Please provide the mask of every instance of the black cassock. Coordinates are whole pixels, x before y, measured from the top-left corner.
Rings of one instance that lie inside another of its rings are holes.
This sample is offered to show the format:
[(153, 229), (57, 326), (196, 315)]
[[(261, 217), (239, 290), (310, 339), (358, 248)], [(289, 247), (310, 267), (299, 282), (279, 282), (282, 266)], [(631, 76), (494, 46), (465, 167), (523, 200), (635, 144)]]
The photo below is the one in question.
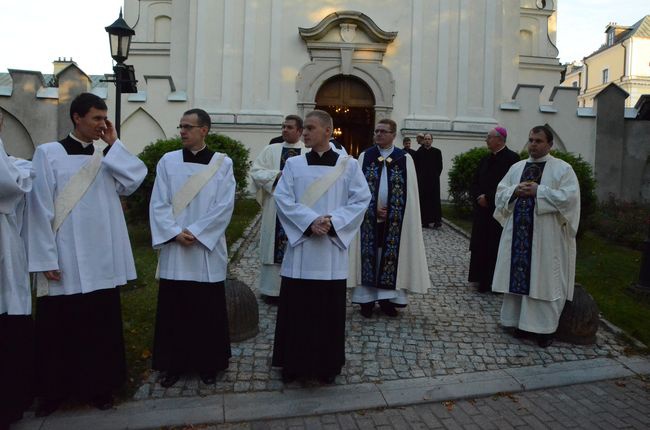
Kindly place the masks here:
[[(471, 256), (468, 281), (479, 283), (479, 290), (484, 291), (490, 290), (496, 262), (502, 227), (494, 218), (495, 204), (494, 200), (498, 184), (505, 175), (511, 166), (520, 160), (519, 154), (505, 147), (496, 154), (490, 154), (482, 158), (477, 169), (469, 192), (473, 202), (473, 224), (470, 244)], [(487, 197), (488, 207), (479, 206), (476, 199), (483, 194)]]
[(441, 223), (440, 181), (440, 175), (443, 168), (442, 155), (440, 149), (433, 147), (426, 149), (423, 145), (416, 151), (415, 160), (415, 165), (417, 173), (420, 204), (421, 218), (423, 225), (431, 223), (437, 224)]

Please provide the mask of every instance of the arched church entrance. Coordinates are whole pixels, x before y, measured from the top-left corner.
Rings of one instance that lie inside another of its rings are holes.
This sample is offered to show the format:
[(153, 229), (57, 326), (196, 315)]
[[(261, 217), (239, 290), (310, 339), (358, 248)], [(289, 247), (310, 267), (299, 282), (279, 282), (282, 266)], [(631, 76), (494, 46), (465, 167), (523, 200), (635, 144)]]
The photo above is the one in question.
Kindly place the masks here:
[(375, 119), (375, 99), (371, 90), (361, 79), (348, 75), (337, 75), (324, 82), (319, 89), (315, 97), (316, 109), (327, 111), (333, 117), (334, 127), (333, 135), (346, 149), (348, 153), (356, 157), (365, 149), (373, 145), (373, 134)]

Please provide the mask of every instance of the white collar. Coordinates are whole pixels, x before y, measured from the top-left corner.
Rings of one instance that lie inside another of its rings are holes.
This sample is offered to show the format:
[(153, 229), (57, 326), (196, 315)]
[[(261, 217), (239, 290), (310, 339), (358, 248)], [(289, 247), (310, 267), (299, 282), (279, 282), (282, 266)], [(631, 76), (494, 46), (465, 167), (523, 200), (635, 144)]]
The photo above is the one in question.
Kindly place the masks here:
[(93, 144), (93, 142), (85, 142), (76, 137), (71, 131), (69, 134), (69, 135), (72, 139), (80, 143), (84, 149), (85, 148), (88, 147), (88, 146)]

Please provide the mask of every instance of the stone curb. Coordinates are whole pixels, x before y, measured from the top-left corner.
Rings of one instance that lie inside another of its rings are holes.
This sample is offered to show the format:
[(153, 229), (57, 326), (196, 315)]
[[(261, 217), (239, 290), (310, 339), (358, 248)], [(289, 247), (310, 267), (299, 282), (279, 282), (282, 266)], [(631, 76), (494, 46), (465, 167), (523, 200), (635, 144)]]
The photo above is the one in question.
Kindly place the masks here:
[(605, 358), (550, 364), (546, 366), (536, 366), (435, 377), (405, 379), (380, 383), (367, 383), (342, 386), (333, 386), (290, 389), (274, 392), (234, 393), (220, 394), (202, 397), (145, 400), (122, 404), (109, 411), (87, 410), (56, 413), (48, 418), (26, 418), (11, 428), (48, 430), (92, 428), (96, 430), (109, 429), (142, 429), (210, 423), (228, 423), (327, 414), (367, 409), (398, 407), (408, 405), (467, 399), (565, 386), (621, 378), (632, 377), (650, 374), (650, 359), (638, 356), (633, 357)]

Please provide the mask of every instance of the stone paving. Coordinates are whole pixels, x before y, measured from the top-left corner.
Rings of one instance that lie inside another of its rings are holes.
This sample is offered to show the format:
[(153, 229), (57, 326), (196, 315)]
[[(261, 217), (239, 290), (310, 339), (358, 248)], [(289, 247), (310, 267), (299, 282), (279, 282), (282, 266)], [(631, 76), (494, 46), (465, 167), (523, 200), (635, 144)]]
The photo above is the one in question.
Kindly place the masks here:
[[(433, 288), (426, 294), (411, 294), (409, 305), (395, 318), (386, 317), (377, 310), (371, 319), (364, 319), (348, 299), (346, 345), (346, 364), (334, 384), (349, 384), (462, 373), (590, 359), (600, 357), (615, 357), (623, 355), (626, 347), (613, 333), (600, 329), (596, 345), (580, 346), (557, 342), (544, 350), (531, 341), (515, 339), (498, 325), (501, 300), (499, 295), (477, 293), (466, 281), (469, 258), (469, 240), (446, 223), (438, 230), (424, 229), (424, 239)], [(260, 320), (258, 336), (232, 345), (232, 356), (229, 369), (219, 377), (215, 385), (205, 385), (194, 375), (189, 375), (170, 388), (163, 389), (157, 381), (161, 375), (154, 371), (135, 395), (135, 399), (206, 395), (219, 393), (282, 390), (285, 386), (281, 380), (279, 369), (270, 367), (275, 324), (276, 308), (258, 299)], [(239, 249), (239, 260), (229, 268), (233, 275), (250, 286), (259, 298), (259, 293), (256, 289), (259, 265), (257, 251), (259, 228), (255, 224)], [(302, 383), (294, 382), (289, 387), (300, 387)]]
[(340, 429), (376, 429), (380, 430), (397, 429), (493, 429), (497, 430), (516, 429), (625, 429), (650, 429), (650, 381), (639, 378), (626, 378), (515, 394), (500, 394), (485, 398), (463, 400), (456, 402), (442, 402), (387, 409), (357, 411), (353, 412), (243, 423), (195, 426), (190, 428), (206, 430)]

